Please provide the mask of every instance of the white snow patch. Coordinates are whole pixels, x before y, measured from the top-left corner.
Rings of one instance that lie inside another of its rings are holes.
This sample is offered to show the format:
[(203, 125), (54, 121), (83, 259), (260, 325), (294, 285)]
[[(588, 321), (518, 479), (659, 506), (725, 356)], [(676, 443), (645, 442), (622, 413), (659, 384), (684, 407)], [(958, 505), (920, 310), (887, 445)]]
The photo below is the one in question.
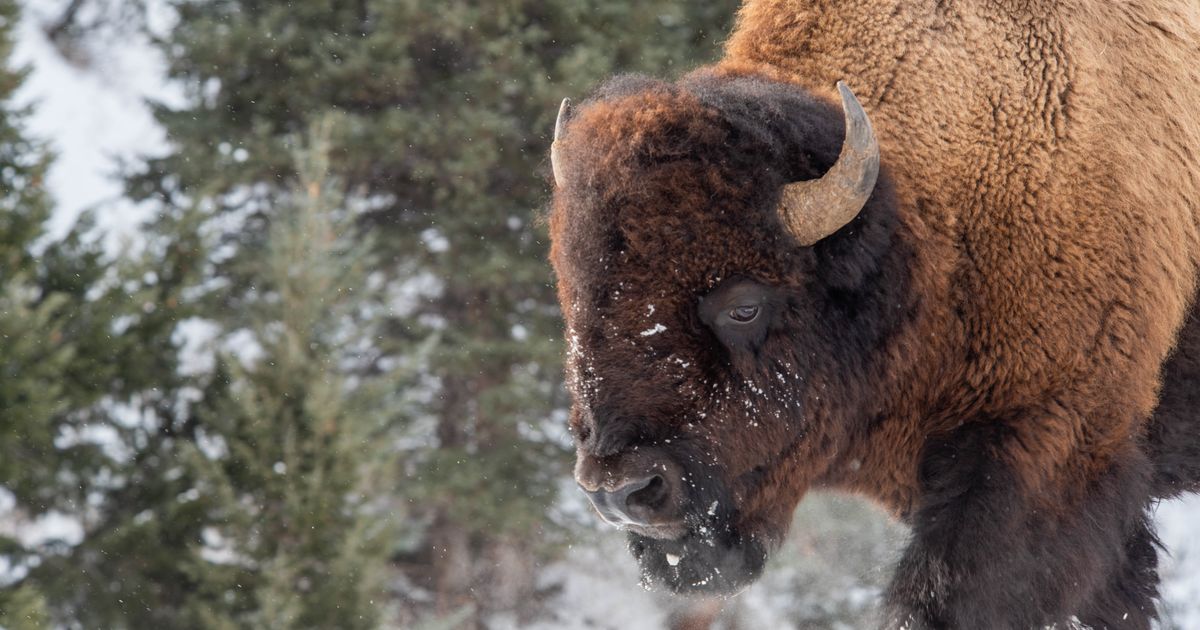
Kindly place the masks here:
[(60, 541), (72, 546), (79, 544), (83, 540), (84, 530), (79, 520), (71, 516), (58, 511), (50, 511), (31, 521), (22, 522), (13, 531), (3, 532), (5, 536), (10, 536), (16, 539), (24, 546), (28, 548), (35, 548), (48, 543)]
[(231, 541), (224, 537), (218, 529), (210, 526), (202, 529), (201, 534), (204, 545), (199, 550), (200, 557), (207, 562), (218, 565), (236, 565), (245, 563), (245, 559), (236, 552)]
[(641, 332), (639, 336), (646, 337), (655, 335), (667, 330), (665, 326), (660, 323), (657, 323), (651, 328)]
[(248, 329), (243, 328), (234, 331), (226, 335), (220, 349), (225, 352), (237, 358), (243, 367), (251, 367), (255, 365), (265, 356), (266, 352), (255, 333)]
[(209, 373), (215, 366), (215, 357), (213, 353), (213, 344), (220, 333), (220, 326), (215, 322), (205, 319), (193, 317), (180, 321), (173, 332), (172, 341), (180, 345), (179, 356), (180, 363), (179, 370), (182, 375), (197, 375)]
[(1200, 535), (1200, 495), (1192, 494), (1179, 499), (1163, 502), (1154, 510), (1160, 538), (1166, 547), (1167, 553), (1160, 554), (1160, 575), (1164, 578), (1161, 586), (1163, 617), (1173, 625), (1164, 624), (1163, 628), (1200, 628)]
[(425, 303), (441, 295), (443, 288), (443, 282), (439, 277), (428, 271), (422, 271), (413, 273), (403, 280), (394, 282), (387, 287), (388, 297), (388, 306), (392, 315), (399, 317), (407, 317), (413, 314)]
[[(185, 103), (182, 87), (166, 80), (166, 62), (146, 35), (118, 25), (101, 27), (83, 44), (87, 65), (76, 65), (64, 58), (45, 34), (43, 25), (61, 9), (61, 2), (25, 0), (23, 17), (16, 31), (17, 41), (10, 64), (14, 67), (29, 67), (31, 71), (17, 95), (17, 103), (34, 106), (27, 127), (32, 136), (48, 141), (56, 156), (46, 181), (57, 207), (48, 225), (48, 238), (54, 239), (65, 234), (84, 210), (95, 209), (99, 225), (106, 233), (106, 246), (114, 252), (125, 243), (138, 243), (138, 226), (149, 217), (150, 208), (124, 199), (118, 163), (136, 163), (141, 157), (162, 154), (168, 149), (165, 133), (155, 120), (147, 103), (148, 99), (176, 107)], [(165, 30), (174, 21), (173, 13), (162, 0), (152, 0), (149, 5), (151, 28)]]
[(450, 243), (446, 236), (441, 231), (436, 228), (428, 228), (420, 233), (421, 239), (429, 251), (435, 253), (441, 253), (447, 251), (450, 247)]
[[(60, 430), (54, 441), (56, 448), (64, 450), (73, 447), (86, 444), (99, 446), (106, 457), (114, 461), (126, 461), (132, 456), (132, 452), (122, 439), (116, 428), (107, 424), (99, 424), (87, 423), (76, 426), (72, 425), (63, 426)], [(109, 405), (114, 415), (123, 414), (128, 410), (123, 407), (119, 408), (115, 405)]]

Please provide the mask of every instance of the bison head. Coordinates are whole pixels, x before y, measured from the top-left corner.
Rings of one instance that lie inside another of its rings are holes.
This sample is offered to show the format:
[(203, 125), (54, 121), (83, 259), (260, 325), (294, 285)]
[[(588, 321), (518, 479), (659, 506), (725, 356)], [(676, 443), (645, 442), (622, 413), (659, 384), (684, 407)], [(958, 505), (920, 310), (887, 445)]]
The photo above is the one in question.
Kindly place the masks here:
[(867, 117), (851, 93), (841, 85), (842, 108), (790, 85), (758, 78), (696, 74), (672, 84), (636, 76), (614, 79), (574, 111), (563, 105), (551, 154), (556, 192), (550, 218), (553, 262), (566, 324), (568, 385), (574, 400), (569, 423), (577, 445), (576, 479), (603, 518), (625, 529), (646, 581), (682, 592), (732, 593), (755, 579), (787, 529), (794, 508), (808, 487), (827, 479), (855, 433), (867, 429), (875, 409), (872, 371), (896, 321), (906, 280), (887, 177), (877, 179), (878, 151)]

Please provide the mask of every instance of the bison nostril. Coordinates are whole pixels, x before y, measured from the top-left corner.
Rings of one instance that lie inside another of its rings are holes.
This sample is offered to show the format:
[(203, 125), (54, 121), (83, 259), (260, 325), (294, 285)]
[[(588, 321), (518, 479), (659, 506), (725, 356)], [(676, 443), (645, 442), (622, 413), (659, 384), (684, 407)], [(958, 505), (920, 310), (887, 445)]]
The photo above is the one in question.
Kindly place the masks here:
[(626, 507), (632, 512), (639, 512), (650, 514), (656, 512), (667, 504), (668, 492), (665, 481), (661, 475), (653, 475), (642, 488), (634, 490), (626, 497)]
[(611, 523), (619, 525), (649, 525), (659, 520), (662, 512), (670, 502), (670, 489), (664, 478), (658, 474), (625, 484), (612, 491), (598, 490), (585, 492), (601, 516)]

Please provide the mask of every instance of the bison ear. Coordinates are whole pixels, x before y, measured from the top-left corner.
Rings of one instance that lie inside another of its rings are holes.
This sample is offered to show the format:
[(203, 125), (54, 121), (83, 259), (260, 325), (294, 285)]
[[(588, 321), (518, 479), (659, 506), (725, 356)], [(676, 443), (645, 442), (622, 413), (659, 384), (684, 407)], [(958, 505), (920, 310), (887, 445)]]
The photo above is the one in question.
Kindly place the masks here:
[(560, 106), (559, 112), (556, 121), (553, 141), (551, 147), (551, 160), (552, 172), (555, 184), (558, 187), (564, 186), (565, 180), (564, 168), (560, 157), (559, 142), (563, 133), (566, 119), (569, 115), (570, 107), (570, 98), (564, 98)]
[(791, 234), (804, 246), (810, 246), (832, 234), (852, 220), (863, 209), (874, 188), (879, 170), (879, 150), (869, 119), (857, 99), (844, 82), (838, 81), (837, 87), (841, 95), (845, 120), (846, 135), (838, 160), (825, 175), (818, 179), (789, 183), (784, 186), (778, 209), (780, 219)]

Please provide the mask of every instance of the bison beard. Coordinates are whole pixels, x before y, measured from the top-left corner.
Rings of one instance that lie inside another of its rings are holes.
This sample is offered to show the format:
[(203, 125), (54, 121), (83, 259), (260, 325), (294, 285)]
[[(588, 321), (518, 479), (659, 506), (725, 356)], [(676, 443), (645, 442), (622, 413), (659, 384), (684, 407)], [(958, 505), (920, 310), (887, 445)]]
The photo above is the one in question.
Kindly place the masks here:
[[(1200, 28), (1196, 7), (1176, 1), (968, 2), (753, 0), (745, 5), (723, 61), (670, 84), (641, 77), (617, 78), (576, 109), (564, 107), (552, 152), (555, 192), (550, 218), (551, 254), (567, 324), (578, 482), (631, 529), (630, 545), (647, 581), (680, 592), (731, 593), (755, 579), (786, 530), (792, 509), (810, 487), (844, 490), (874, 499), (912, 527), (913, 536), (886, 594), (883, 627), (913, 630), (1036, 628), (1079, 621), (1093, 628), (1147, 630), (1155, 616), (1157, 546), (1146, 510), (1158, 498), (1200, 489), (1200, 307), (1195, 300), (1199, 262), (1200, 124), (1182, 103), (1200, 102)], [(845, 163), (838, 156), (846, 130), (832, 85), (843, 78), (857, 91), (879, 136), (880, 180), (860, 176), (873, 157), (850, 98), (840, 95), (861, 151)], [(635, 499), (651, 479), (674, 494), (660, 503)]]
[[(739, 592), (759, 577), (766, 563), (767, 552), (758, 541), (742, 539), (728, 531), (714, 534), (700, 534), (694, 530), (675, 540), (659, 540), (630, 533), (629, 548), (641, 567), (644, 586), (664, 586), (673, 592), (683, 594), (710, 594), (727, 595)], [(699, 532), (708, 528), (702, 525)]]
[[(729, 595), (738, 593), (756, 580), (762, 573), (769, 555), (782, 539), (785, 531), (761, 531), (751, 535), (738, 529), (739, 515), (733, 495), (722, 481), (723, 475), (711, 465), (698, 464), (704, 459), (696, 454), (683, 451), (669, 454), (675, 462), (683, 462), (684, 487), (688, 490), (685, 504), (692, 508), (685, 515), (686, 531), (681, 537), (670, 539), (652, 538), (632, 532), (628, 534), (629, 549), (639, 564), (644, 586), (661, 586), (679, 594)], [(734, 481), (743, 492), (751, 494), (757, 491), (768, 473), (768, 467), (760, 466)], [(770, 468), (786, 465), (804, 440), (802, 436), (780, 450), (770, 461)]]
[(664, 586), (673, 592), (683, 594), (728, 594), (740, 591), (760, 576), (767, 560), (767, 550), (762, 542), (739, 533), (735, 527), (731, 496), (715, 481), (720, 478), (709, 470), (687, 475), (689, 490), (688, 504), (694, 508), (686, 516), (687, 532), (677, 539), (660, 539), (629, 533), (629, 548), (639, 564), (644, 586)]

